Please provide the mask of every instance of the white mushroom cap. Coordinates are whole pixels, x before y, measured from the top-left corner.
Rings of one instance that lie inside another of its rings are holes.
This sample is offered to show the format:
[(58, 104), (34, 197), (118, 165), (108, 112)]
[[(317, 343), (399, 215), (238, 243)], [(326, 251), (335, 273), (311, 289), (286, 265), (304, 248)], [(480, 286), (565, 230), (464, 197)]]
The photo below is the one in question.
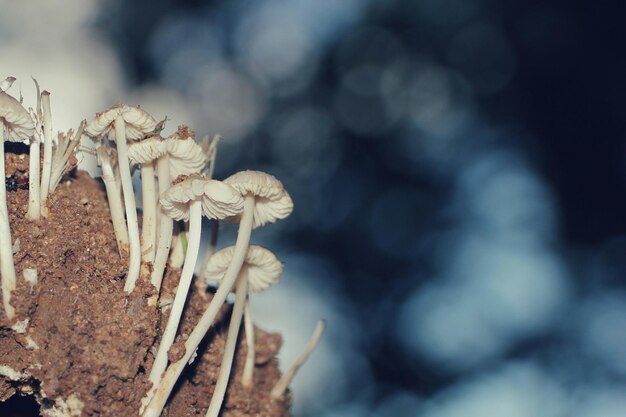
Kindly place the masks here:
[[(200, 173), (207, 163), (207, 157), (202, 148), (195, 140), (192, 132), (188, 129), (181, 129), (182, 125), (177, 132), (166, 139), (165, 144), (169, 157), (170, 172), (173, 178), (182, 175), (190, 175), (196, 173)], [(190, 136), (181, 136), (182, 133), (186, 133)]]
[[(248, 170), (238, 172), (224, 180), (225, 183), (238, 190), (242, 195), (251, 194), (255, 195), (256, 199), (253, 222), (253, 229), (286, 217), (293, 211), (293, 203), (291, 198), (280, 181), (273, 176), (259, 171), (254, 171)], [(233, 221), (239, 221), (238, 217), (229, 219)]]
[(149, 163), (157, 159), (166, 153), (166, 149), (163, 137), (156, 135), (141, 141), (135, 142), (129, 145), (128, 150), (128, 157), (132, 164), (144, 164)]
[(238, 191), (221, 181), (211, 179), (207, 179), (205, 183), (204, 196), (202, 204), (203, 208), (203, 212), (206, 217), (214, 219), (222, 219), (240, 214), (243, 210), (243, 205), (244, 201), (241, 195)]
[[(244, 267), (247, 269), (249, 290), (255, 293), (260, 293), (279, 282), (283, 271), (283, 265), (271, 251), (260, 246), (254, 245), (250, 245), (246, 254)], [(235, 246), (230, 246), (214, 253), (209, 259), (206, 269), (206, 278), (220, 282), (223, 278), (226, 271), (231, 262)]]
[(162, 195), (160, 201), (165, 214), (174, 219), (188, 221), (190, 212), (189, 207), (189, 202), (193, 200), (202, 200), (203, 214), (208, 217), (214, 219), (221, 219), (235, 215), (243, 210), (243, 200), (239, 192), (222, 182), (215, 180), (210, 180), (200, 175), (195, 174), (172, 186)]
[(26, 142), (34, 134), (35, 124), (27, 110), (13, 97), (3, 91), (0, 91), (0, 124), (4, 124), (8, 136), (1, 139), (4, 140), (19, 142)]
[(115, 134), (114, 123), (116, 118), (121, 115), (125, 121), (126, 137), (127, 140), (138, 140), (154, 130), (156, 125), (154, 118), (138, 106), (134, 107), (121, 104), (116, 104), (103, 112), (97, 113), (95, 119), (86, 126), (85, 131), (89, 136), (98, 137), (107, 134), (111, 140), (115, 140)]

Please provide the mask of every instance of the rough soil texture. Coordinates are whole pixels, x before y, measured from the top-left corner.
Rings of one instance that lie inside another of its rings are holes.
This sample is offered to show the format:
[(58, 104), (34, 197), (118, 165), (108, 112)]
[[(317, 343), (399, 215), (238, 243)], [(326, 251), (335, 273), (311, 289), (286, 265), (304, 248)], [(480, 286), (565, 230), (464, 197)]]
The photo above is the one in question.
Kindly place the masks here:
[[(167, 271), (159, 303), (165, 310), (147, 303), (154, 290), (145, 275), (133, 293), (127, 297), (123, 291), (128, 262), (119, 258), (106, 199), (99, 184), (85, 173), (80, 172), (62, 182), (48, 200), (49, 216), (38, 223), (27, 220), (28, 190), (9, 191), (7, 195), (18, 284), (10, 299), (16, 310), (16, 319), (9, 323), (3, 310), (0, 314), (0, 402), (14, 395), (36, 395), (43, 416), (137, 416), (142, 396), (149, 387), (146, 373), (154, 359), (161, 330), (165, 324), (180, 271)], [(256, 329), (257, 361), (254, 390), (248, 393), (240, 384), (246, 348), (242, 330), (222, 416), (256, 416), (279, 417), (288, 416), (290, 397), (275, 401), (269, 398), (270, 391), (280, 376), (275, 356), (281, 344), (280, 336)], [(219, 369), (231, 307), (224, 306), (217, 325), (205, 339), (193, 364), (186, 371), (162, 415), (170, 417), (202, 416), (206, 413)], [(213, 295), (192, 285), (187, 306), (176, 343), (170, 351), (170, 359), (182, 355), (184, 341)], [(25, 176), (28, 170), (28, 155), (6, 154), (7, 175)], [(25, 279), (25, 269), (37, 269), (38, 279), (35, 285)]]

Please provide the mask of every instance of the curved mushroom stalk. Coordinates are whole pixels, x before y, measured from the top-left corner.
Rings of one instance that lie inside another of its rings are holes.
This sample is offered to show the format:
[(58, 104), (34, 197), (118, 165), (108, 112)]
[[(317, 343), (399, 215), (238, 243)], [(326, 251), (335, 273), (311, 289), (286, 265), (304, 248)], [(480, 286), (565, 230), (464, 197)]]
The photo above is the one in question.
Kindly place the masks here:
[(98, 161), (102, 169), (102, 177), (105, 187), (118, 248), (118, 251), (121, 257), (123, 250), (127, 250), (129, 243), (128, 232), (124, 215), (124, 209), (121, 198), (120, 186), (117, 182), (112, 159), (109, 153), (109, 149), (102, 144), (97, 150), (97, 155)]
[(314, 331), (310, 341), (305, 349), (288, 370), (283, 375), (273, 388), (270, 395), (271, 399), (277, 399), (281, 397), (299, 369), (303, 365), (314, 350), (324, 332), (326, 325), (325, 320), (319, 320)]
[(190, 227), (189, 240), (189, 246), (186, 254), (183, 268), (180, 279), (165, 330), (162, 336), (155, 360), (148, 379), (156, 386), (160, 380), (161, 376), (167, 365), (167, 352), (173, 343), (180, 320), (187, 296), (188, 291), (193, 275), (198, 253), (200, 242), (202, 220), (202, 204), (200, 200), (195, 200), (190, 203), (189, 214)]
[(244, 267), (237, 281), (235, 305), (233, 309), (229, 326), (227, 340), (225, 345), (220, 369), (209, 407), (205, 417), (218, 417), (226, 390), (232, 366), (240, 325), (247, 296), (248, 278)]
[[(260, 293), (279, 282), (283, 271), (283, 265), (271, 251), (256, 245), (250, 245), (238, 281), (243, 275), (248, 281), (249, 292)], [(245, 300), (244, 315), (247, 346), (247, 352), (243, 375), (242, 385), (246, 388), (252, 387), (255, 351), (254, 353), (254, 328), (250, 306), (247, 293)], [(232, 260), (235, 247), (231, 246), (218, 251), (210, 258), (205, 273), (213, 280), (221, 282)], [(219, 371), (230, 375), (230, 368), (222, 367)]]
[(128, 295), (134, 290), (136, 282), (139, 276), (141, 264), (141, 253), (139, 232), (134, 192), (130, 170), (130, 163), (128, 157), (125, 122), (122, 116), (118, 115), (114, 122), (120, 174), (123, 195), (126, 214), (129, 240), (130, 257), (129, 262), (129, 269), (124, 286), (124, 290)]
[[(252, 382), (252, 368), (254, 364), (254, 350), (253, 327), (248, 300), (248, 291), (259, 293), (279, 282), (283, 269), (283, 265), (272, 252), (259, 246), (251, 245), (247, 252), (244, 264), (237, 280), (236, 298), (223, 357), (216, 385), (206, 417), (216, 417), (219, 413), (231, 370), (235, 347), (242, 313), (246, 310), (246, 336), (248, 343), (248, 352), (246, 364), (247, 370), (244, 370), (244, 381), (247, 377), (249, 381), (243, 385), (248, 388)], [(234, 246), (220, 250), (211, 260), (208, 272), (220, 282), (233, 256)], [(247, 285), (241, 283), (245, 279)], [(251, 358), (252, 362), (248, 363)]]

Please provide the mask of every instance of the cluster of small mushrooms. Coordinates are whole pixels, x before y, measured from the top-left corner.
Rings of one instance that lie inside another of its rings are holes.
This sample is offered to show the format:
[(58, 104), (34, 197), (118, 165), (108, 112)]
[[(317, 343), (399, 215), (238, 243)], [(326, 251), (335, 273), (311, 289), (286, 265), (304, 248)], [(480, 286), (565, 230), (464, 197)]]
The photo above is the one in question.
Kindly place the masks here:
[[(139, 416), (155, 417), (160, 415), (173, 388), (186, 365), (194, 360), (198, 346), (214, 322), (229, 293), (235, 291), (235, 300), (217, 383), (206, 416), (218, 416), (224, 398), (235, 352), (237, 336), (243, 318), (248, 349), (243, 375), (243, 385), (252, 389), (255, 348), (252, 316), (248, 294), (262, 292), (280, 280), (284, 265), (269, 250), (249, 243), (252, 230), (288, 216), (294, 207), (290, 196), (275, 177), (259, 171), (241, 171), (221, 181), (212, 178), (219, 135), (197, 144), (193, 131), (183, 126), (166, 139), (161, 136), (166, 121), (158, 122), (142, 108), (117, 104), (96, 115), (95, 120), (81, 122), (77, 130), (52, 136), (50, 94), (37, 88), (37, 109), (27, 111), (18, 100), (6, 93), (16, 79), (11, 76), (0, 83), (0, 133), (3, 140), (29, 144), (29, 203), (27, 217), (34, 222), (47, 215), (46, 198), (53, 192), (70, 165), (70, 158), (77, 150), (84, 135), (93, 141), (105, 188), (120, 257), (128, 256), (129, 269), (125, 279), (124, 291), (132, 294), (139, 276), (149, 277), (158, 294), (149, 301), (153, 305), (171, 309), (149, 377), (153, 385), (144, 397)], [(196, 326), (186, 340), (184, 357), (168, 364), (168, 351), (174, 342), (198, 257), (203, 216), (215, 221), (225, 220), (239, 224), (235, 245), (216, 251), (212, 241), (202, 275), (203, 279), (220, 284)], [(0, 270), (4, 312), (10, 320), (16, 316), (11, 303), (11, 294), (16, 285), (5, 186), (0, 188)], [(307, 348), (273, 388), (272, 399), (281, 397), (296, 372), (314, 348), (324, 329), (324, 322), (320, 321)], [(183, 267), (173, 303), (159, 302), (159, 291), (168, 261), (170, 267)], [(140, 234), (131, 172), (136, 166), (141, 171), (143, 220)], [(0, 178), (5, 178), (4, 147), (0, 145)], [(40, 149), (43, 142), (43, 167), (40, 167)], [(188, 224), (174, 235), (175, 225)]]

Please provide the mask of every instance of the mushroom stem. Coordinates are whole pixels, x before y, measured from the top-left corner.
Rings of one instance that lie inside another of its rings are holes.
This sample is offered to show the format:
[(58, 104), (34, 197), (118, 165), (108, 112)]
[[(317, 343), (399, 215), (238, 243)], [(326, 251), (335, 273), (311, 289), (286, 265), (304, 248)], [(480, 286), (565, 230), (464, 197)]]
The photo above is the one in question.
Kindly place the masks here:
[(7, 203), (6, 194), (6, 187), (4, 183), (6, 178), (5, 169), (5, 163), (4, 140), (7, 136), (6, 127), (2, 122), (2, 141), (0, 144), (0, 179), (4, 182), (0, 187), (0, 268), (3, 304), (6, 316), (11, 321), (15, 315), (15, 311), (10, 302), (11, 292), (16, 288), (16, 276), (12, 250), (12, 244)]
[(244, 308), (246, 303), (248, 279), (245, 266), (239, 275), (237, 282), (236, 297), (229, 326), (227, 339), (225, 345), (220, 369), (209, 407), (205, 417), (217, 417), (221, 409), (231, 370)]
[(325, 320), (319, 320), (314, 331), (310, 341), (305, 349), (287, 371), (282, 376), (271, 391), (270, 396), (273, 399), (277, 399), (281, 397), (299, 369), (306, 361), (317, 345), (325, 329), (326, 325)]
[(41, 217), (41, 197), (40, 180), (41, 176), (40, 169), (40, 142), (39, 133), (36, 131), (30, 143), (29, 158), (29, 201), (28, 210), (26, 215), (28, 219), (39, 221)]
[(97, 150), (97, 156), (102, 169), (102, 179), (105, 185), (108, 202), (117, 243), (119, 255), (122, 256), (122, 250), (128, 249), (129, 242), (128, 237), (128, 232), (124, 215), (124, 210), (121, 199), (121, 194), (113, 168), (109, 154), (104, 146), (100, 146)]
[(253, 376), (255, 361), (255, 340), (254, 325), (253, 323), (249, 299), (246, 299), (244, 313), (244, 324), (247, 348), (247, 351), (242, 380), (242, 385), (247, 389), (252, 388)]
[(47, 216), (48, 211), (47, 206), (47, 199), (49, 192), (52, 163), (52, 132), (51, 117), (50, 94), (49, 92), (45, 91), (41, 93), (41, 97), (43, 114), (44, 153), (43, 166), (41, 177), (41, 215)]
[(159, 416), (178, 378), (191, 357), (213, 323), (220, 309), (230, 292), (243, 264), (248, 247), (253, 223), (255, 200), (254, 195), (247, 194), (244, 199), (244, 210), (242, 214), (236, 242), (232, 260), (218, 289), (208, 307), (185, 343), (185, 353), (183, 357), (169, 366), (162, 379), (153, 398), (145, 411), (143, 417), (155, 417)]
[(121, 115), (117, 115), (114, 123), (118, 156), (118, 162), (120, 174), (128, 228), (130, 257), (129, 262), (129, 269), (125, 283), (124, 290), (128, 295), (134, 290), (136, 282), (139, 276), (141, 264), (141, 251), (135, 200), (130, 169), (126, 139), (125, 121)]
[(143, 212), (142, 231), (142, 238), (144, 246), (142, 250), (145, 262), (154, 262), (156, 247), (156, 220), (157, 214), (156, 184), (155, 177), (154, 162), (141, 164), (142, 196), (142, 208)]
[[(151, 282), (157, 290), (157, 298), (171, 246), (173, 227), (173, 219), (163, 213), (159, 204), (159, 211), (158, 244), (154, 262), (153, 271), (151, 277)], [(170, 176), (168, 156), (165, 155), (157, 160), (157, 167), (159, 195), (162, 195), (170, 185)], [(157, 302), (155, 297), (154, 302)]]
[(200, 243), (202, 220), (202, 202), (199, 200), (192, 200), (190, 204), (190, 213), (189, 220), (190, 224), (189, 241), (189, 246), (186, 254), (183, 268), (166, 327), (162, 337), (160, 343), (154, 363), (150, 373), (149, 380), (153, 382), (153, 386), (157, 386), (163, 372), (167, 366), (167, 353), (174, 341), (193, 275), (199, 249)]

